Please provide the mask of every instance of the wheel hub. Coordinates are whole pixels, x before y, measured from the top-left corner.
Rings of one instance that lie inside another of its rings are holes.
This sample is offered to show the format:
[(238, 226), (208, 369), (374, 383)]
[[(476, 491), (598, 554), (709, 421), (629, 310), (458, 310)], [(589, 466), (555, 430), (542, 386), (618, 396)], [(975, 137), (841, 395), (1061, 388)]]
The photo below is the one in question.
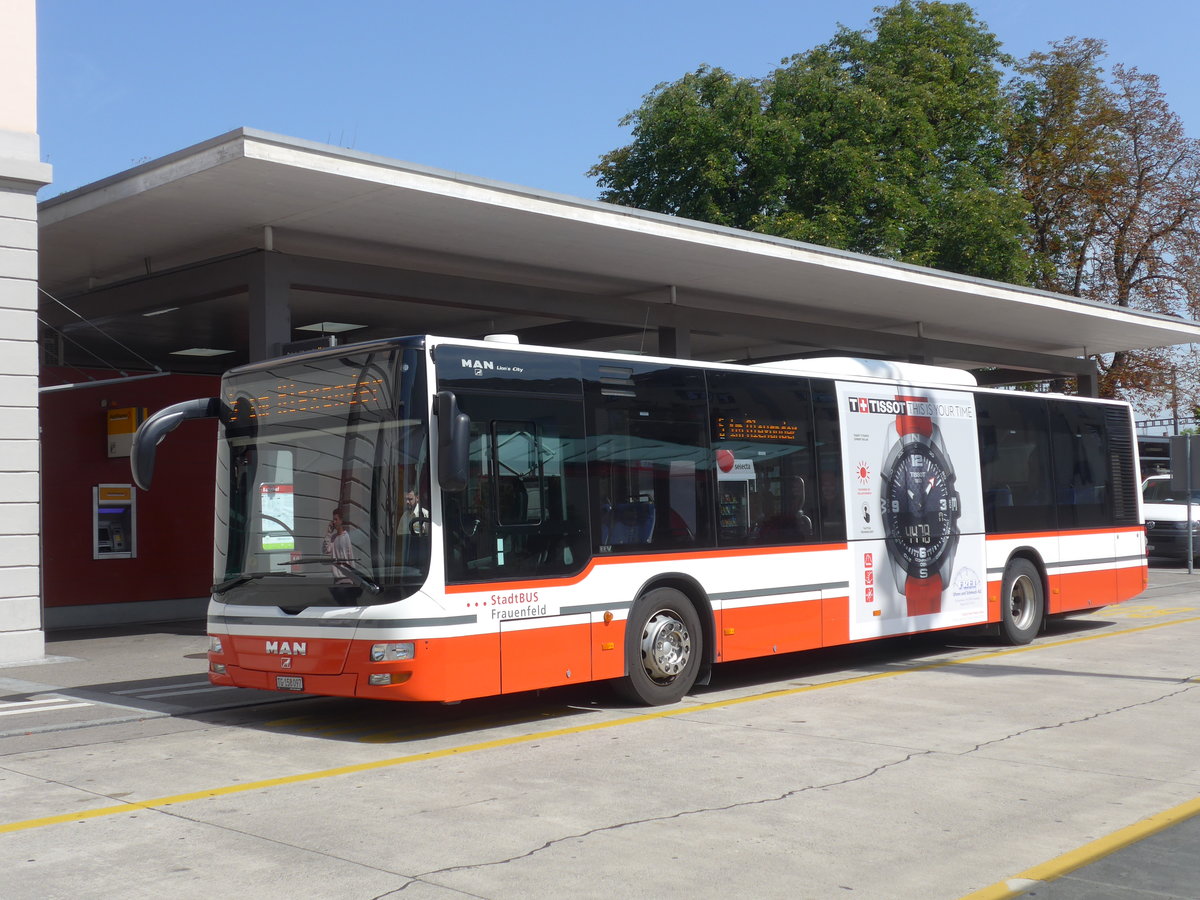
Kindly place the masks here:
[(686, 626), (682, 621), (667, 611), (660, 611), (650, 617), (643, 632), (641, 644), (643, 664), (650, 677), (659, 681), (672, 679), (685, 669), (691, 657), (692, 641)]
[(1029, 627), (1034, 605), (1031, 600), (1033, 588), (1031, 581), (1027, 576), (1021, 575), (1014, 580), (1009, 594), (1010, 614), (1013, 623), (1019, 628)]

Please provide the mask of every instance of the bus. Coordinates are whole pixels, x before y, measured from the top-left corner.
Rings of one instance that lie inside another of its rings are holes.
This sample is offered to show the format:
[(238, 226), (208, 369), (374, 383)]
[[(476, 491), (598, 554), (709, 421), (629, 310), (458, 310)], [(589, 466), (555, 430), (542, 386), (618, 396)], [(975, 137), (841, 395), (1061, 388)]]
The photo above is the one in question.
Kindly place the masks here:
[(1148, 579), (1132, 411), (1120, 402), (980, 388), (963, 370), (865, 360), (813, 360), (750, 366), (568, 350), (424, 335), (349, 345), (238, 367), (223, 376), (219, 396), (176, 404), (151, 416), (137, 432), (131, 462), (138, 486), (149, 488), (158, 442), (188, 418), (219, 419), (215, 499), (215, 576), (208, 613), (210, 681), (219, 685), (332, 696), (447, 702), (605, 679), (636, 704), (671, 704), (710, 679), (716, 663), (947, 629), (986, 625), (1013, 644), (1031, 642), (1049, 616), (1091, 610), (1135, 597)]

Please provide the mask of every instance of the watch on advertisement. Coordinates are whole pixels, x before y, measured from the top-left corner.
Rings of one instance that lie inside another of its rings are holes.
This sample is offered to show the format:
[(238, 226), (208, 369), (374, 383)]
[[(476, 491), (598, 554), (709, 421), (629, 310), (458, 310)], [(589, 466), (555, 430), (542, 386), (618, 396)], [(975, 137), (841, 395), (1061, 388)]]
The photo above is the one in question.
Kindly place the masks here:
[[(939, 429), (929, 416), (900, 413), (895, 422), (896, 440), (887, 453), (882, 470), (883, 485), (881, 503), (887, 550), (898, 590), (905, 597), (908, 617), (940, 612), (942, 593), (950, 577), (958, 537), (957, 524), (960, 514), (960, 497), (955, 488), (955, 474)], [(896, 400), (906, 405), (928, 403), (928, 397), (897, 396)]]

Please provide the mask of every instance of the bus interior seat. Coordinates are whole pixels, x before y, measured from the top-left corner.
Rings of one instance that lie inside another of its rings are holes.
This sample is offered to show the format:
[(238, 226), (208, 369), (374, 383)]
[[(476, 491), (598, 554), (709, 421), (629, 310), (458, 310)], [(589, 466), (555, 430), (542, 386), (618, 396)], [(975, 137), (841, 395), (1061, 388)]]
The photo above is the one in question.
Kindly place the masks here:
[(653, 535), (656, 516), (655, 504), (648, 500), (637, 500), (605, 506), (601, 527), (601, 543), (613, 545), (620, 544), (649, 544)]

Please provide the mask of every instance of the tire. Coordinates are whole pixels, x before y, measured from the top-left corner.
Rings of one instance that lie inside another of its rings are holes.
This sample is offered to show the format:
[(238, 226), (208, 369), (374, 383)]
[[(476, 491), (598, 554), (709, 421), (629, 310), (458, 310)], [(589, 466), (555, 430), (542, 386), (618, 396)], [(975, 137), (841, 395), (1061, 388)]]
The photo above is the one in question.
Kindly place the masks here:
[(1045, 596), (1042, 579), (1036, 567), (1026, 559), (1018, 558), (1010, 562), (1005, 572), (1002, 584), (1000, 634), (1007, 643), (1021, 645), (1030, 643), (1040, 630), (1045, 616)]
[(684, 594), (671, 588), (657, 588), (643, 595), (635, 602), (626, 626), (625, 648), (628, 674), (613, 685), (620, 695), (633, 702), (655, 706), (678, 702), (693, 686), (699, 672), (703, 651), (703, 635), (698, 613)]

